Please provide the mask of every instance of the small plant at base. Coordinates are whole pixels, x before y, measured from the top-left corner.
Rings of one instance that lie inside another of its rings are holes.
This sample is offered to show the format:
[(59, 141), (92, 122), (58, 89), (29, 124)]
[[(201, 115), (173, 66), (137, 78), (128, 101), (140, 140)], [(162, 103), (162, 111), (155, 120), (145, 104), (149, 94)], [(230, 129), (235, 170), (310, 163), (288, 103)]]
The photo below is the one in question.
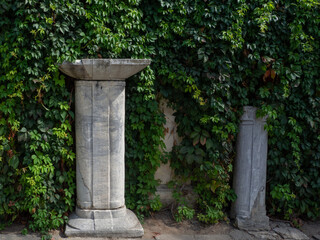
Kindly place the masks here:
[(293, 214), (294, 204), (294, 199), (297, 197), (291, 192), (289, 184), (283, 184), (285, 185), (278, 184), (271, 190), (270, 194), (274, 200), (272, 204), (273, 213), (280, 213), (284, 211), (284, 217), (286, 220), (290, 220)]
[(178, 206), (176, 213), (174, 215), (175, 220), (178, 222), (180, 222), (184, 220), (184, 219), (191, 220), (194, 216), (195, 214), (195, 210), (186, 206)]

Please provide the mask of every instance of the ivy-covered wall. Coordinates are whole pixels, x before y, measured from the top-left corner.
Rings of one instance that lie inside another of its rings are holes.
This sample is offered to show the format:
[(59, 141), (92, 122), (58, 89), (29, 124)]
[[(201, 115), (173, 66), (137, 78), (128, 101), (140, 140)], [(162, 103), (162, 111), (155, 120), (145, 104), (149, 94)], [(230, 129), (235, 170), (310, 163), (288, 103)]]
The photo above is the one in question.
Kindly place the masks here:
[[(157, 99), (166, 98), (175, 110), (179, 134), (183, 139), (181, 144), (173, 149), (171, 156), (171, 165), (182, 180), (190, 180), (199, 197), (197, 210), (189, 209), (178, 190), (176, 194), (181, 203), (176, 214), (178, 220), (195, 216), (200, 220), (210, 224), (226, 217), (226, 208), (235, 197), (230, 185), (234, 155), (234, 146), (240, 117), (243, 105), (253, 105), (261, 109), (261, 114), (269, 114), (268, 197), (269, 212), (293, 220), (298, 216), (319, 217), (320, 173), (320, 145), (319, 118), (320, 102), (319, 71), (320, 60), (319, 1), (313, 0), (206, 1), (202, 0), (160, 1), (142, 0), (71, 0), (67, 1), (5, 0), (0, 3), (0, 214), (1, 225), (19, 219), (29, 219), (30, 229), (43, 231), (63, 225), (75, 202), (75, 185), (73, 132), (73, 81), (59, 74), (58, 63), (82, 58), (151, 58), (153, 64), (139, 75), (127, 80), (126, 115), (126, 204), (141, 217), (153, 210), (157, 210), (161, 205), (157, 197), (149, 198), (154, 194), (157, 183), (154, 179), (154, 174), (161, 160), (166, 160), (161, 154), (164, 117), (160, 112)], [(181, 190), (181, 183), (177, 182), (172, 186)]]

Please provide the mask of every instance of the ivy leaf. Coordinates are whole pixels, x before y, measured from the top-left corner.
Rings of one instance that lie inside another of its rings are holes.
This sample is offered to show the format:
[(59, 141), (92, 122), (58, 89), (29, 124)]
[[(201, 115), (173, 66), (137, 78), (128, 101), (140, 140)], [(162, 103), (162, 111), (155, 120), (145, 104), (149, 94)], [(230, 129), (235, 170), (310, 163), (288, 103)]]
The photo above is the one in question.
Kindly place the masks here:
[(206, 147), (208, 150), (212, 148), (213, 146), (213, 141), (210, 139), (209, 138), (206, 142)]
[(188, 164), (192, 164), (194, 161), (195, 156), (192, 154), (190, 154), (186, 156), (186, 160)]
[(64, 177), (61, 175), (61, 177), (60, 175), (58, 179), (59, 181), (61, 185), (64, 181)]
[(26, 133), (27, 131), (28, 130), (24, 127), (23, 126), (20, 130), (21, 133)]
[(195, 155), (196, 153), (199, 157), (200, 156), (204, 157), (205, 156), (205, 152), (200, 148), (197, 148), (195, 152)]
[(65, 85), (65, 78), (64, 76), (59, 74), (59, 72), (57, 72), (54, 78), (54, 80), (55, 84), (61, 87), (64, 87)]
[(213, 180), (211, 183), (210, 188), (213, 193), (215, 193), (216, 190), (220, 185), (218, 182)]
[(182, 154), (185, 154), (189, 152), (189, 147), (185, 146), (183, 146), (180, 150), (181, 155)]
[(199, 132), (195, 131), (190, 134), (190, 138), (194, 139), (195, 138), (199, 135)]
[(205, 145), (206, 143), (207, 138), (203, 136), (202, 137), (201, 135), (200, 140), (201, 145)]
[(193, 139), (193, 146), (195, 146), (199, 143), (200, 137), (199, 135)]
[(14, 169), (18, 169), (17, 168), (19, 164), (19, 160), (17, 156), (15, 155), (9, 159), (9, 166), (13, 167)]
[(207, 138), (211, 137), (210, 136), (208, 132), (209, 131), (203, 130), (202, 133), (202, 135), (206, 137)]

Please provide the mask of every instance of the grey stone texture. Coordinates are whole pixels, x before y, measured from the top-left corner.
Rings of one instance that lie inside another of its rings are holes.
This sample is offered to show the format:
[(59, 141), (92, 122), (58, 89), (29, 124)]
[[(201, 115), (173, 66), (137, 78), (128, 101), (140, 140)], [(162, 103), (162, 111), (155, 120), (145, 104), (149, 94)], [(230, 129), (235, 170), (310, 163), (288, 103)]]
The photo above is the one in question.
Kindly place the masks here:
[(282, 239), (281, 237), (274, 232), (272, 231), (249, 231), (249, 233), (253, 236), (255, 240), (263, 240), (261, 239), (270, 240), (278, 240)]
[(163, 234), (161, 235), (155, 236), (155, 239), (158, 240), (195, 240), (194, 236), (192, 235), (179, 235), (167, 234)]
[(303, 240), (307, 240), (310, 238), (302, 232), (295, 228), (289, 227), (277, 227), (279, 228), (274, 228), (273, 231), (280, 235), (283, 239), (288, 239)]
[(254, 239), (251, 235), (244, 231), (240, 231), (240, 230), (235, 229), (231, 231), (230, 231), (229, 235), (231, 236), (232, 240), (254, 240)]
[(124, 134), (125, 100), (125, 81), (75, 81), (75, 100), (76, 106), (75, 110), (76, 148), (77, 176), (77, 204), (79, 208), (108, 209), (116, 209), (124, 206), (124, 153)]
[(237, 139), (237, 154), (235, 164), (233, 187), (237, 196), (237, 200), (233, 203), (231, 211), (231, 218), (235, 218), (235, 223), (238, 228), (248, 230), (269, 230), (269, 219), (266, 215), (265, 198), (266, 179), (267, 157), (267, 151), (268, 135), (264, 128), (266, 121), (266, 117), (262, 118), (256, 118), (256, 107), (246, 106), (244, 108), (244, 112), (241, 118), (240, 129)]
[(163, 234), (155, 237), (156, 240), (232, 240), (232, 238), (228, 235), (217, 234), (213, 235), (187, 235), (179, 234), (181, 235), (167, 234)]
[(66, 236), (93, 237), (141, 237), (144, 233), (143, 229), (135, 214), (125, 207), (125, 133), (125, 79), (140, 71), (150, 64), (151, 60), (115, 59), (82, 59), (72, 63), (66, 62), (60, 65), (60, 70), (69, 76), (75, 78), (75, 119), (76, 141), (76, 166), (77, 200), (76, 212), (70, 217), (65, 232)]
[(64, 62), (59, 68), (63, 73), (73, 78), (80, 80), (112, 80), (124, 80), (142, 70), (150, 64), (152, 60), (144, 59), (80, 59), (82, 60), (77, 60), (73, 63), (68, 62)]
[(125, 208), (125, 213), (120, 217), (113, 217), (112, 214), (113, 210), (109, 211), (110, 213), (109, 217), (102, 215), (98, 216), (98, 218), (82, 218), (74, 214), (69, 218), (68, 226), (66, 229), (65, 233), (67, 236), (86, 237), (141, 237), (144, 232), (139, 222), (133, 212)]

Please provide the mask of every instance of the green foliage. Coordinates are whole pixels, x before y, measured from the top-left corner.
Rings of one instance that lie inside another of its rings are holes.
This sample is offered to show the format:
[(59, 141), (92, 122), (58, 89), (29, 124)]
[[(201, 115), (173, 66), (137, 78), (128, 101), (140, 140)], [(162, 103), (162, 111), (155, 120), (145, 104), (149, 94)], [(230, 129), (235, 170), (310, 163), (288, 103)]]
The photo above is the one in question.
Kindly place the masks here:
[(281, 214), (286, 215), (291, 209), (298, 215), (305, 215), (309, 217), (319, 216), (319, 161), (320, 153), (319, 134), (320, 112), (319, 65), (320, 59), (319, 2), (306, 0), (292, 1), (270, 1), (266, 0), (256, 1), (163, 1), (148, 1), (144, 8), (144, 14), (150, 33), (154, 33), (156, 37), (152, 68), (156, 70), (157, 83), (162, 96), (170, 101), (170, 105), (176, 110), (175, 119), (178, 124), (178, 132), (182, 139), (181, 144), (173, 149), (171, 166), (175, 169), (175, 173), (184, 179), (189, 179), (199, 196), (197, 217), (203, 222), (215, 222), (225, 217), (225, 209), (235, 197), (230, 187), (230, 177), (235, 154), (234, 147), (239, 120), (244, 105), (253, 105), (260, 109), (259, 115), (269, 115), (267, 128), (269, 135), (268, 182), (272, 190), (276, 184), (289, 184), (290, 191), (296, 196), (293, 207), (291, 198), (272, 199), (268, 196), (271, 203), (281, 202)]
[[(72, 41), (72, 35), (75, 30), (74, 24), (68, 21), (75, 18), (75, 14), (63, 8), (56, 12), (46, 4), (27, 1), (6, 1), (1, 3), (1, 17), (0, 52), (1, 56), (0, 73), (0, 167), (1, 174), (0, 181), (0, 221), (8, 224), (23, 215), (29, 214), (33, 220), (29, 225), (29, 229), (45, 231), (62, 226), (67, 218), (66, 214), (74, 207), (75, 177), (73, 167), (74, 161), (72, 129), (73, 115), (70, 109), (72, 96), (65, 85), (64, 78), (58, 74), (56, 64), (60, 55), (60, 50), (67, 54), (67, 41)], [(54, 27), (44, 20), (49, 16), (54, 19), (56, 14), (62, 14), (54, 20), (58, 24)], [(70, 32), (63, 34), (64, 28), (70, 28)], [(65, 19), (62, 13), (69, 15)], [(63, 59), (73, 60), (64, 56)]]
[[(157, 100), (164, 97), (176, 111), (175, 116), (182, 142), (173, 149), (171, 165), (182, 179), (190, 181), (199, 197), (197, 211), (193, 214), (204, 222), (213, 223), (225, 218), (227, 205), (236, 198), (230, 187), (230, 178), (235, 154), (234, 145), (243, 105), (254, 105), (261, 110), (259, 115), (269, 115), (267, 128), (269, 136), (268, 177), (269, 187), (274, 195), (270, 204), (284, 206), (280, 213), (285, 215), (291, 211), (298, 215), (319, 216), (320, 170), (320, 137), (319, 126), (320, 96), (319, 69), (320, 59), (319, 2), (315, 0), (275, 1), (264, 0), (254, 1), (197, 1), (192, 0), (171, 1), (131, 0), (123, 1), (81, 0), (64, 1), (7, 0), (0, 3), (0, 218), (0, 227), (24, 215), (30, 216), (30, 229), (44, 231), (64, 225), (67, 215), (74, 207), (75, 182), (73, 142), (73, 81), (62, 76), (57, 69), (59, 63), (80, 58), (152, 58), (152, 65), (140, 74), (127, 81), (126, 123), (126, 204), (141, 217), (160, 207), (159, 198), (153, 196), (158, 183), (154, 178), (154, 174), (162, 159), (162, 144), (164, 116), (159, 112)], [(191, 217), (192, 210), (181, 205), (180, 216)], [(294, 199), (287, 197), (276, 197), (282, 188), (285, 196), (296, 195)]]
[(193, 218), (195, 214), (195, 210), (193, 209), (189, 199), (187, 199), (187, 195), (186, 197), (187, 191), (185, 195), (183, 192), (184, 192), (183, 188), (185, 187), (185, 183), (182, 182), (184, 181), (170, 181), (167, 186), (173, 190), (172, 197), (174, 198), (175, 202), (172, 206), (171, 208), (172, 214), (174, 218), (177, 222), (180, 222), (186, 219), (189, 220)]
[(175, 220), (178, 222), (180, 222), (185, 219), (190, 220), (194, 217), (195, 210), (186, 206), (179, 206), (178, 205), (177, 212), (174, 216)]
[[(29, 227), (32, 231), (39, 230), (44, 233), (50, 229), (58, 228), (65, 223), (69, 212), (73, 210), (75, 203), (75, 158), (73, 140), (74, 135), (73, 128), (74, 115), (73, 108), (73, 80), (66, 78), (58, 72), (58, 65), (64, 61), (73, 61), (79, 58), (95, 58), (99, 57), (112, 58), (141, 58), (150, 57), (154, 50), (150, 44), (155, 40), (146, 30), (146, 26), (142, 21), (142, 10), (138, 8), (140, 1), (80, 1), (76, 0), (62, 2), (57, 0), (46, 1), (22, 0), (14, 1), (9, 0), (0, 2), (0, 53), (1, 57), (0, 70), (0, 222), (9, 224), (18, 218), (27, 216), (30, 220)], [(127, 167), (127, 205), (138, 212), (140, 216), (160, 208), (159, 198), (150, 199), (150, 195), (154, 194), (157, 183), (154, 179), (154, 173), (160, 162), (164, 118), (160, 113), (155, 99), (153, 83), (155, 73), (149, 68), (128, 82), (127, 95), (127, 142), (126, 149)], [(50, 237), (44, 234), (44, 238)]]
[(281, 185), (279, 184), (274, 187), (270, 193), (271, 196), (273, 200), (272, 203), (272, 211), (273, 215), (274, 213), (283, 211), (284, 208), (285, 212), (286, 210), (284, 218), (288, 220), (290, 220), (290, 216), (293, 214), (294, 204), (295, 195), (291, 192), (289, 184)]
[(27, 235), (28, 233), (28, 229), (26, 228), (24, 228), (21, 232), (22, 235)]

